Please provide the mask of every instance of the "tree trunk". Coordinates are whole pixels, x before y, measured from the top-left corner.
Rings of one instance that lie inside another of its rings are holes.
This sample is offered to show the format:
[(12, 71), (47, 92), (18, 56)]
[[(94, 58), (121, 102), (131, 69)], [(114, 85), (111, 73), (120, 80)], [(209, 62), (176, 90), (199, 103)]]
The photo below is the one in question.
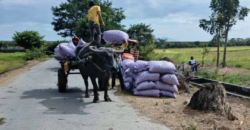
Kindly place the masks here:
[(226, 66), (226, 56), (227, 42), (228, 38), (229, 26), (229, 21), (228, 24), (226, 28), (225, 40), (224, 51), (223, 61), (222, 66), (224, 69)]
[(220, 41), (218, 40), (217, 55), (217, 67), (219, 67), (219, 51), (220, 45)]

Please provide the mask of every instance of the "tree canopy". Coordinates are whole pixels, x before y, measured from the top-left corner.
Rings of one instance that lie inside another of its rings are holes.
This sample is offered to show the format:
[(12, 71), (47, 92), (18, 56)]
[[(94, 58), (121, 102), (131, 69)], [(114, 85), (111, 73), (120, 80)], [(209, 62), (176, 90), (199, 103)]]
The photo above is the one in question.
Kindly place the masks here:
[[(53, 20), (52, 25), (54, 25), (54, 30), (58, 32), (58, 34), (62, 36), (62, 37), (66, 37), (76, 35), (87, 40), (89, 40), (90, 35), (88, 25), (88, 18), (89, 2), (92, 0), (66, 0), (68, 1), (57, 6), (51, 8), (53, 12), (54, 17)], [(104, 21), (106, 25), (104, 28), (101, 24), (101, 29), (102, 31), (114, 29), (121, 30), (123, 30), (125, 26), (121, 24), (121, 20), (125, 19), (125, 15), (122, 13), (124, 12), (122, 8), (116, 8), (112, 7), (112, 2), (108, 0), (94, 0), (95, 4), (100, 6), (101, 7), (102, 15)]]
[(131, 26), (127, 31), (128, 34), (130, 38), (138, 40), (138, 43), (140, 47), (140, 57), (141, 55), (144, 59), (148, 60), (151, 54), (152, 56), (153, 50), (154, 50), (156, 46), (155, 43), (155, 39), (152, 33), (153, 33), (154, 30), (150, 28), (150, 25), (148, 25), (141, 23), (142, 24), (131, 25)]

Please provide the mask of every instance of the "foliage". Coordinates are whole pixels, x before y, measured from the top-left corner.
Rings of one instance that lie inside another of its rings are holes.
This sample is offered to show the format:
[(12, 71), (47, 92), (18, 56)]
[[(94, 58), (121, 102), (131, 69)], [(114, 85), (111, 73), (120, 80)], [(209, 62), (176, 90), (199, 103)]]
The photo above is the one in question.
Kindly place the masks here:
[(16, 32), (13, 37), (13, 40), (20, 46), (24, 47), (26, 49), (31, 49), (33, 47), (40, 48), (45, 41), (43, 40), (44, 36), (42, 36), (36, 31), (25, 31), (23, 32)]
[(48, 48), (45, 50), (52, 52), (54, 52), (54, 49), (61, 43), (66, 43), (69, 41), (63, 40), (62, 41), (58, 41), (49, 43), (48, 42), (46, 47)]
[[(88, 25), (88, 18), (89, 2), (92, 0), (67, 0), (67, 2), (63, 3), (58, 6), (52, 7), (53, 14), (54, 16), (52, 24), (54, 26), (54, 30), (58, 32), (58, 34), (62, 36), (62, 37), (66, 37), (76, 35), (82, 38), (86, 41), (89, 39), (90, 35)], [(104, 21), (106, 25), (106, 27), (101, 26), (101, 30), (113, 30), (111, 29), (124, 30), (124, 26), (120, 24), (122, 20), (125, 19), (125, 15), (122, 13), (124, 12), (122, 8), (116, 8), (112, 7), (112, 2), (107, 0), (101, 1), (103, 0), (94, 0), (95, 4), (100, 6), (102, 11), (102, 16)]]
[[(217, 47), (219, 42), (214, 39), (210, 40), (212, 41), (204, 42), (199, 41), (191, 42), (175, 42), (167, 41), (167, 39), (165, 39), (157, 38), (155, 42), (156, 46), (157, 49), (161, 49), (174, 48), (191, 48), (204, 47), (205, 44), (208, 44), (208, 47)], [(244, 38), (233, 38), (229, 40), (227, 46), (250, 46), (250, 38), (242, 39)], [(219, 43), (220, 47), (224, 45)]]
[(42, 51), (37, 48), (32, 48), (31, 50), (27, 49), (24, 58), (25, 56), (25, 60), (33, 60), (41, 57), (45, 55)]
[(144, 59), (145, 60), (149, 60), (154, 53), (153, 49), (154, 50), (156, 46), (154, 42), (155, 42), (155, 39), (152, 33), (153, 33), (154, 30), (150, 28), (150, 25), (143, 24), (141, 23), (142, 24), (131, 25), (131, 26), (127, 31), (128, 34), (130, 38), (135, 39), (138, 41), (138, 45), (140, 50), (140, 57)]
[[(224, 50), (223, 63), (223, 67), (227, 66), (226, 65), (226, 53), (228, 37), (228, 34), (230, 30), (237, 22), (237, 20), (244, 20), (244, 18), (248, 15), (249, 9), (245, 7), (241, 7), (240, 5), (240, 1), (238, 0), (212, 0), (210, 6), (210, 7), (212, 11), (212, 19), (214, 15), (216, 25), (218, 25), (219, 26), (215, 27), (215, 30), (219, 28), (219, 30), (221, 29), (225, 29), (223, 30), (223, 34), (225, 38)], [(213, 24), (213, 22), (210, 23)], [(217, 32), (216, 34), (218, 34)]]
[(18, 52), (19, 53), (0, 53), (0, 74), (8, 71), (11, 70), (18, 68), (24, 65), (25, 61), (26, 62), (24, 58), (22, 57), (26, 54), (22, 53)]

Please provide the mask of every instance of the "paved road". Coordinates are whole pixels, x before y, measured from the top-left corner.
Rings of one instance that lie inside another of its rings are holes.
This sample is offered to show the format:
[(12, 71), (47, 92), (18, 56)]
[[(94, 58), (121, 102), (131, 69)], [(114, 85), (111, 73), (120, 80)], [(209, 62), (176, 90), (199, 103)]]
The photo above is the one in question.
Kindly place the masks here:
[(57, 71), (59, 67), (59, 63), (53, 59), (34, 67), (28, 72), (19, 76), (10, 83), (0, 88), (0, 118), (5, 118), (6, 123), (0, 126), (0, 130), (113, 130), (134, 130), (138, 129), (147, 130), (162, 130), (160, 129), (168, 130), (168, 128), (159, 124), (151, 123), (149, 118), (142, 116), (140, 116), (138, 110), (133, 109), (130, 104), (123, 102), (119, 97), (115, 95), (114, 91), (109, 91), (110, 97), (114, 102), (103, 102), (103, 92), (99, 92), (101, 102), (96, 104), (92, 103), (93, 98), (92, 85), (89, 81), (90, 87), (90, 98), (87, 99), (83, 97), (85, 89), (83, 80), (80, 75), (69, 75), (69, 90), (65, 93), (59, 93), (56, 86), (57, 80)]

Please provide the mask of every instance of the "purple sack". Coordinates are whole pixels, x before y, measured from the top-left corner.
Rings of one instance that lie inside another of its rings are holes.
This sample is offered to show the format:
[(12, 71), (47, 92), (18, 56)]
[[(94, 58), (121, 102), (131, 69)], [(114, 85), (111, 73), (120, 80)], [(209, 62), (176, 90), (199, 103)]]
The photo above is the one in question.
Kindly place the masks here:
[(53, 56), (56, 60), (61, 61), (65, 60), (65, 58), (59, 55), (55, 55)]
[(178, 72), (176, 69), (174, 64), (170, 62), (164, 61), (151, 61), (148, 63), (149, 67), (149, 71), (155, 73), (162, 73), (162, 74), (166, 73), (170, 74), (174, 74)]
[(132, 75), (131, 75), (134, 81), (135, 80), (137, 79), (137, 74), (136, 73), (132, 73)]
[(141, 96), (157, 97), (160, 97), (160, 90), (151, 89), (151, 90), (138, 91), (137, 89), (133, 89), (134, 95)]
[(129, 82), (125, 82), (124, 84), (126, 88), (126, 89), (130, 89), (130, 87), (131, 87)]
[(64, 57), (68, 56), (68, 55), (72, 57), (75, 57), (76, 55), (74, 49), (69, 48), (69, 47), (64, 45), (60, 45), (59, 48), (59, 54)]
[(77, 48), (80, 46), (84, 46), (86, 44), (85, 40), (84, 42), (82, 38), (81, 38), (78, 43), (76, 47)]
[(139, 60), (135, 62), (131, 68), (133, 72), (138, 73), (143, 71), (148, 70), (149, 66), (148, 68), (148, 62), (147, 61), (143, 61)]
[(133, 79), (132, 82), (133, 87), (137, 88), (136, 87), (138, 86)]
[(125, 77), (123, 78), (125, 83), (126, 82), (132, 83), (132, 77)]
[(176, 98), (176, 97), (175, 93), (174, 93), (167, 91), (160, 91), (160, 95), (163, 97), (169, 97)]
[(137, 73), (136, 84), (138, 84), (144, 81), (159, 81), (160, 79), (160, 74), (156, 73), (151, 73), (147, 71), (143, 71), (145, 72), (142, 72), (138, 74)]
[(72, 49), (76, 49), (76, 47), (73, 42), (71, 39), (67, 45), (68, 47)]
[(177, 86), (175, 85), (166, 84), (159, 81), (158, 81), (154, 84), (156, 84), (155, 89), (164, 90), (165, 91), (169, 91), (175, 93), (179, 93), (178, 90)]
[(125, 59), (127, 60), (123, 60), (122, 63), (122, 67), (123, 69), (127, 69), (131, 67), (134, 63), (134, 61), (130, 59)]
[(139, 84), (137, 84), (139, 85), (135, 88), (140, 91), (142, 90), (146, 90), (153, 89), (155, 87), (155, 83), (151, 81), (150, 82), (146, 81), (147, 82), (143, 82)]
[(66, 47), (68, 43), (59, 43), (61, 44), (57, 45), (56, 49), (55, 47), (54, 50), (56, 53), (56, 54), (60, 55), (59, 52), (59, 46), (61, 45), (65, 45)]
[(124, 39), (127, 44), (127, 41), (129, 38), (128, 34), (122, 31), (118, 30), (110, 30), (108, 31), (104, 31), (103, 34), (103, 40), (104, 38), (105, 42), (110, 43), (119, 42), (123, 42)]
[(131, 76), (132, 74), (131, 70), (129, 69), (131, 68), (128, 69), (123, 73), (127, 76)]
[(178, 80), (175, 74), (166, 74), (164, 75), (163, 75), (161, 79), (164, 83), (176, 85), (180, 85), (179, 84)]

